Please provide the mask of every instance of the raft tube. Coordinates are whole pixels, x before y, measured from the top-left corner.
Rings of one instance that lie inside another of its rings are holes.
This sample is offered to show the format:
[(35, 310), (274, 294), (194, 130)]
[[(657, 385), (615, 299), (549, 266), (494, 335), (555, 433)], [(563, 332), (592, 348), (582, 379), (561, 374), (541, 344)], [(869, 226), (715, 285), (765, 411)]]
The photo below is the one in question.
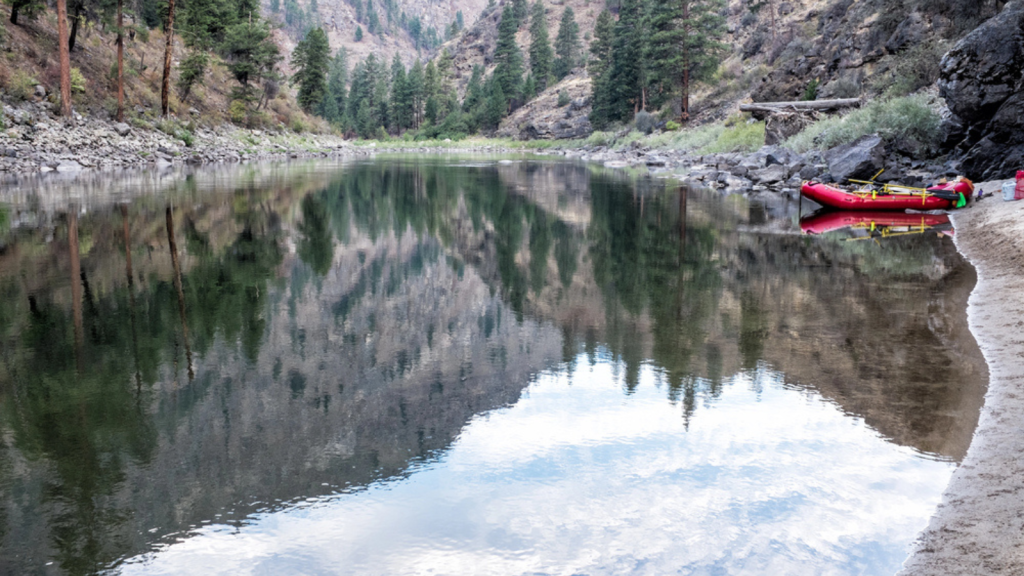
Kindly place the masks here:
[(850, 192), (825, 184), (811, 181), (803, 184), (801, 188), (801, 195), (824, 206), (842, 210), (863, 210), (882, 211), (897, 210), (901, 211), (909, 209), (927, 211), (953, 208), (956, 204), (955, 192), (970, 195), (974, 188), (968, 181), (956, 181), (928, 188), (928, 194), (917, 192), (910, 194), (875, 193), (869, 190)]

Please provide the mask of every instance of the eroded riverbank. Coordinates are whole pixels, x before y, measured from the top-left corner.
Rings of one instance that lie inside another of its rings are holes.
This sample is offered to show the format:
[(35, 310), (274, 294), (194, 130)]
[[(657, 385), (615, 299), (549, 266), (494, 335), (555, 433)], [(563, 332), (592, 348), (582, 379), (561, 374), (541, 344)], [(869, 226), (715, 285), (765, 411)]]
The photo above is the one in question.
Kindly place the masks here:
[[(1021, 505), (1024, 483), (1024, 397), (1020, 390), (1024, 384), (1024, 285), (1024, 202), (1004, 203), (996, 196), (954, 214), (957, 246), (978, 270), (978, 283), (969, 300), (969, 325), (983, 352), (990, 371), (989, 387), (974, 439), (966, 457), (951, 479), (937, 512), (922, 535), (916, 551), (905, 564), (903, 576), (1024, 574), (1024, 510)], [(980, 184), (985, 190), (999, 190), (995, 184)]]

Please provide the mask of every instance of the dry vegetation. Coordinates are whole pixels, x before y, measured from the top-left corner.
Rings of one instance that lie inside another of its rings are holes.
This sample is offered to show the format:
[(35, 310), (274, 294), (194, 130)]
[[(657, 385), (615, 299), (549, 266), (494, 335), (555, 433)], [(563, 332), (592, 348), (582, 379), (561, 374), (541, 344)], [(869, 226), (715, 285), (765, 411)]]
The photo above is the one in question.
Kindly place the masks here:
[[(57, 102), (59, 86), (56, 16), (54, 10), (46, 10), (34, 21), (22, 18), (17, 27), (9, 23), (10, 7), (0, 3), (0, 19), (3, 23), (3, 50), (0, 54), (0, 96), (11, 105), (31, 98), (36, 84), (45, 86), (50, 102)], [(77, 113), (112, 119), (116, 108), (116, 35), (113, 28), (105, 29), (98, 23), (89, 21), (82, 27), (74, 50), (71, 54), (71, 66), (81, 74), (73, 92), (73, 100)], [(158, 119), (160, 112), (160, 89), (164, 43), (164, 37), (160, 29), (125, 37), (125, 104), (126, 120), (145, 123)], [(222, 60), (211, 54), (211, 63), (202, 86), (195, 86), (187, 101), (183, 103), (173, 85), (177, 77), (177, 69), (172, 73), (171, 114), (182, 120), (205, 126), (214, 126), (230, 121), (230, 91), (236, 84)], [(280, 94), (258, 114), (246, 120), (254, 127), (288, 129), (298, 131), (328, 132), (329, 128), (326, 123), (301, 111), (290, 88), (284, 85)], [(174, 66), (185, 53), (181, 40), (175, 38)]]

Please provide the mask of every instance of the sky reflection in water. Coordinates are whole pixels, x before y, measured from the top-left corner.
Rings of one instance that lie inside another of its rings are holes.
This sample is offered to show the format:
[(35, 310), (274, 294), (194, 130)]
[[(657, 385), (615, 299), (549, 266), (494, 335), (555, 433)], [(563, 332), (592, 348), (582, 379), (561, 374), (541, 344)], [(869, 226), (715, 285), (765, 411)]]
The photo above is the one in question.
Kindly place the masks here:
[[(892, 574), (898, 569), (970, 440), (984, 392), (984, 363), (966, 328), (965, 303), (975, 277), (947, 240), (922, 234), (869, 242), (798, 235), (794, 204), (748, 201), (572, 163), (418, 160), (405, 158), (345, 164), (301, 163), (97, 181), (94, 192), (52, 180), (47, 195), (22, 185), (0, 207), (0, 573), (255, 574)], [(118, 193), (129, 186), (150, 193), (136, 198)]]
[(888, 574), (898, 568), (949, 479), (953, 464), (919, 457), (911, 449), (894, 445), (816, 394), (785, 387), (782, 375), (765, 367), (728, 382), (719, 398), (684, 430), (677, 407), (665, 401), (654, 371), (645, 367), (636, 395), (623, 396), (612, 364), (605, 358), (592, 367), (582, 362), (570, 375), (563, 371), (540, 375), (515, 406), (475, 417), (448, 452), (402, 479), (378, 482), (364, 490), (253, 518), (244, 528), (206, 527), (185, 541), (124, 566), (124, 574), (244, 573), (477, 574)]

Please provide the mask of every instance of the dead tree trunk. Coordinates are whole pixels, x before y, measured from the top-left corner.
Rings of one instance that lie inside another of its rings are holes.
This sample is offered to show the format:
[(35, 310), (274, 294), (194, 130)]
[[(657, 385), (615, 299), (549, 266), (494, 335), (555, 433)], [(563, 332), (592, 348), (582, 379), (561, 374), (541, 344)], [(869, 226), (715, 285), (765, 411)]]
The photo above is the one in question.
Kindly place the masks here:
[(123, 47), (124, 43), (123, 26), (123, 0), (118, 0), (117, 5), (116, 25), (117, 30), (117, 107), (116, 118), (117, 122), (124, 122), (124, 91), (123, 78), (124, 74), (123, 59)]
[(166, 117), (168, 115), (169, 101), (169, 86), (171, 66), (173, 41), (175, 0), (168, 0), (168, 14), (166, 34), (166, 41), (162, 82), (161, 101), (161, 115)]
[(73, 121), (72, 114), (70, 72), (70, 58), (68, 46), (69, 38), (67, 23), (67, 7), (66, 0), (57, 0), (59, 60), (60, 74), (61, 104), (61, 112), (67, 121)]

